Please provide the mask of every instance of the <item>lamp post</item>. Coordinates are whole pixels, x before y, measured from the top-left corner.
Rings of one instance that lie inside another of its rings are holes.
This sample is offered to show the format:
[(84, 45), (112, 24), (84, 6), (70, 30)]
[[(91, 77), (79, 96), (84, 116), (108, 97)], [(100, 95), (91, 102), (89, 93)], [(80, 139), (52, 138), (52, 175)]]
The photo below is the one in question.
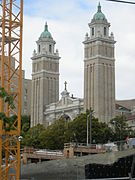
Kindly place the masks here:
[[(87, 115), (87, 147), (89, 142), (88, 138), (88, 134), (89, 132), (88, 131), (90, 131), (90, 138), (89, 136), (90, 140), (90, 146), (92, 143), (92, 111), (90, 107), (90, 113)], [(90, 118), (90, 129), (89, 126), (89, 116)]]
[(90, 147), (92, 143), (92, 112), (90, 108)]
[(88, 134), (89, 122), (89, 113), (87, 116), (87, 147), (88, 145)]

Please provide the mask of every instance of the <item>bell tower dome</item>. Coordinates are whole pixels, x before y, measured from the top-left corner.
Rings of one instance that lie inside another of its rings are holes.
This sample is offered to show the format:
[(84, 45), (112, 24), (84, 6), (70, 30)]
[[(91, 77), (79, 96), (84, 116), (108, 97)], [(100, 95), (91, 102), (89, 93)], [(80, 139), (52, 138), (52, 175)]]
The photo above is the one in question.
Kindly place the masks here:
[(101, 8), (100, 1), (98, 7), (97, 12), (93, 17), (91, 21), (91, 23), (89, 23), (90, 30), (90, 34), (91, 38), (100, 37), (108, 38), (109, 36), (109, 32), (110, 22), (109, 24), (104, 14), (102, 13)]

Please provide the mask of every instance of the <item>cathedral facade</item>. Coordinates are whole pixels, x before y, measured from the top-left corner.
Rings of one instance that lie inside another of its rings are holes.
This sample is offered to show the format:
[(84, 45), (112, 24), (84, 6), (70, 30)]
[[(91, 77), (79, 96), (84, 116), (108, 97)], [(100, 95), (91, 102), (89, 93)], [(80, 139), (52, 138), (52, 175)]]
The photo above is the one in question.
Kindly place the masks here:
[(70, 94), (67, 89), (66, 81), (65, 83), (65, 87), (61, 94), (61, 97), (59, 101), (55, 103), (50, 103), (52, 104), (47, 105), (45, 110), (44, 113), (45, 120), (47, 125), (51, 125), (54, 121), (55, 120), (61, 118), (59, 117), (63, 117), (66, 121), (72, 121), (75, 117), (81, 113), (83, 113), (84, 109), (84, 103), (82, 98), (78, 98), (73, 96), (73, 93), (70, 97)]
[(115, 68), (114, 45), (115, 43), (113, 33), (109, 34), (109, 30), (110, 24), (107, 20), (104, 14), (102, 13), (100, 4), (100, 2), (98, 6), (97, 13), (93, 17), (89, 25), (90, 30), (90, 34), (86, 34), (84, 42), (83, 41), (84, 47), (84, 99), (76, 98), (70, 96), (65, 82), (65, 90), (61, 93), (62, 97), (59, 101), (59, 58), (58, 50), (55, 51), (55, 42), (52, 37), (51, 33), (48, 30), (48, 26), (46, 23), (44, 31), (40, 36), (37, 42), (37, 51), (34, 50), (32, 60), (32, 93), (31, 116), (31, 126), (34, 126), (40, 123), (45, 125), (46, 127), (52, 123), (56, 119), (62, 116), (69, 120), (73, 119), (79, 114), (91, 108), (95, 112), (94, 116), (98, 118), (100, 121), (108, 123), (115, 115)]

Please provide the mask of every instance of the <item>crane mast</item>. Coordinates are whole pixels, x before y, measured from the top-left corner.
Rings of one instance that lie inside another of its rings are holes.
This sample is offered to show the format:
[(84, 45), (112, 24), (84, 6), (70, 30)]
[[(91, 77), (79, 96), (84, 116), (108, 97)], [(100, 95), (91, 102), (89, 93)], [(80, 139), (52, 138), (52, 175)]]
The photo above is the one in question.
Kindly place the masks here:
[[(0, 87), (3, 87), (8, 94), (12, 95), (14, 103), (15, 108), (13, 110), (8, 104), (7, 105), (1, 97), (0, 102), (0, 112), (4, 112), (8, 118), (9, 117), (16, 114), (17, 118), (15, 122), (13, 122), (12, 127), (10, 131), (6, 131), (4, 128), (3, 122), (0, 118), (0, 180), (19, 180), (20, 174), (20, 143), (19, 139), (21, 126), (21, 94), (22, 58), (22, 39), (23, 17), (23, 0), (0, 0)], [(1, 165), (4, 158), (5, 160), (5, 165)]]

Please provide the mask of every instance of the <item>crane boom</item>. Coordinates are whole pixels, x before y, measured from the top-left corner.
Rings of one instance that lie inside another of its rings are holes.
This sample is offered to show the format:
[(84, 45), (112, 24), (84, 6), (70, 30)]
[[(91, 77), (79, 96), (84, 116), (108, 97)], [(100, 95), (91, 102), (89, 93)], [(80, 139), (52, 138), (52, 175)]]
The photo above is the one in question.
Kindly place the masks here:
[[(0, 180), (9, 180), (13, 179), (19, 180), (20, 172), (20, 142), (19, 140), (21, 124), (21, 94), (22, 58), (22, 40), (23, 18), (23, 0), (0, 0), (0, 87), (3, 87), (8, 94), (12, 95), (14, 103), (15, 108), (13, 109), (7, 104), (5, 103), (3, 99), (0, 99), (0, 112), (4, 112), (8, 118), (9, 117), (16, 114), (17, 118), (16, 121), (12, 123), (11, 127), (12, 127), (9, 131), (5, 131), (2, 119), (0, 119)], [(5, 165), (1, 165), (4, 158), (5, 160)]]

